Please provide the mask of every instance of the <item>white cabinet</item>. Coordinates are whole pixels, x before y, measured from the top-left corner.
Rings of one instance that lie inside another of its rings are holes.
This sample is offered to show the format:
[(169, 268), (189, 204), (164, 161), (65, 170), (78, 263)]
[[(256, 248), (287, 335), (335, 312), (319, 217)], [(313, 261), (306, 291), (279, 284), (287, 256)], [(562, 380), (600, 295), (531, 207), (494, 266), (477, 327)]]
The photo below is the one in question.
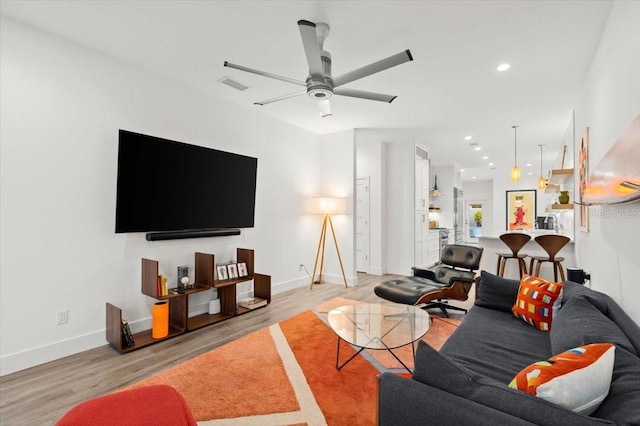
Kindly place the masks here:
[(428, 213), (429, 201), (429, 169), (428, 152), (414, 142), (386, 143), (386, 157), (385, 166), (386, 172), (385, 205), (386, 217), (384, 221), (386, 230), (386, 272), (395, 274), (410, 275), (412, 266), (425, 265), (428, 259), (428, 245), (427, 241), (429, 221)]
[(426, 266), (431, 266), (440, 261), (440, 231), (429, 231), (427, 239), (427, 246), (428, 254)]

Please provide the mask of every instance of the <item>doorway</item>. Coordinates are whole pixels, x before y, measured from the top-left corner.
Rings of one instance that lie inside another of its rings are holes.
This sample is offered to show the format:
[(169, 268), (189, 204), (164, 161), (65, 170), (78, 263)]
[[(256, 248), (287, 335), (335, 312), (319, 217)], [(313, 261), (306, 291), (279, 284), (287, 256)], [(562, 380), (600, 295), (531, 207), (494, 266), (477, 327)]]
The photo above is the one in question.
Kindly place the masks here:
[(482, 224), (483, 220), (487, 220), (488, 218), (483, 217), (483, 201), (466, 201), (465, 216), (465, 242), (476, 244), (479, 242), (478, 237), (482, 236)]
[(356, 270), (360, 272), (370, 273), (370, 185), (370, 177), (357, 178), (356, 193)]

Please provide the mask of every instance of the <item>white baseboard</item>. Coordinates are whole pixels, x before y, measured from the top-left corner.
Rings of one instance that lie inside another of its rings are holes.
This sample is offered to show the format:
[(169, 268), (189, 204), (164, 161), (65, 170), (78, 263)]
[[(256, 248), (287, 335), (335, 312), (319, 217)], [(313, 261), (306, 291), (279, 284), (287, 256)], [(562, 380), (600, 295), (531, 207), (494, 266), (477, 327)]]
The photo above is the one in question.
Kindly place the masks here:
[[(0, 357), (0, 376), (3, 376), (59, 359), (108, 344), (106, 340), (106, 328), (88, 334), (75, 337), (47, 345)], [(272, 295), (292, 289), (309, 285), (309, 277), (302, 277), (288, 282), (279, 283), (272, 286)], [(153, 320), (149, 317), (133, 321), (128, 321), (133, 333), (150, 329)], [(190, 307), (190, 316), (208, 312), (208, 301)], [(342, 276), (325, 275), (325, 280), (342, 284)], [(253, 294), (249, 291), (243, 291), (239, 289), (238, 297), (247, 297)]]

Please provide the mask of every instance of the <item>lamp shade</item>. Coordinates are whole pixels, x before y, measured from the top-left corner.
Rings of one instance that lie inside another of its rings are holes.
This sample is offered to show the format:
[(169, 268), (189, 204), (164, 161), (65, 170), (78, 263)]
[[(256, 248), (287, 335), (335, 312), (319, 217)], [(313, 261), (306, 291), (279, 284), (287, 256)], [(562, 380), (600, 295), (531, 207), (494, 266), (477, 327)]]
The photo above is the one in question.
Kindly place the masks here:
[(511, 169), (510, 177), (513, 182), (516, 182), (520, 180), (521, 174), (520, 168), (516, 166)]
[(311, 208), (312, 214), (344, 214), (346, 211), (346, 203), (344, 198), (332, 197), (313, 197), (312, 200), (312, 204)]

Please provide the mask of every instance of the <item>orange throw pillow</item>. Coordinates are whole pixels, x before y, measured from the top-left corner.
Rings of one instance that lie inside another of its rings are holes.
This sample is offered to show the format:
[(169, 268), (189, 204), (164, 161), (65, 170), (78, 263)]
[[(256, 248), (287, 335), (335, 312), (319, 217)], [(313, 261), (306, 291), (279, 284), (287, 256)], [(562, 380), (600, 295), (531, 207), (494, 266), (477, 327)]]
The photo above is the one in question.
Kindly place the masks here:
[(563, 284), (554, 282), (547, 281), (538, 277), (525, 274), (521, 280), (516, 301), (512, 309), (514, 315), (540, 330), (545, 331), (550, 331), (554, 310), (559, 309), (562, 297)]
[(594, 412), (609, 393), (615, 356), (615, 345), (608, 343), (598, 343), (578, 347), (554, 356), (545, 361), (537, 362), (526, 367), (517, 374), (508, 386), (530, 394), (581, 414), (588, 415)]

